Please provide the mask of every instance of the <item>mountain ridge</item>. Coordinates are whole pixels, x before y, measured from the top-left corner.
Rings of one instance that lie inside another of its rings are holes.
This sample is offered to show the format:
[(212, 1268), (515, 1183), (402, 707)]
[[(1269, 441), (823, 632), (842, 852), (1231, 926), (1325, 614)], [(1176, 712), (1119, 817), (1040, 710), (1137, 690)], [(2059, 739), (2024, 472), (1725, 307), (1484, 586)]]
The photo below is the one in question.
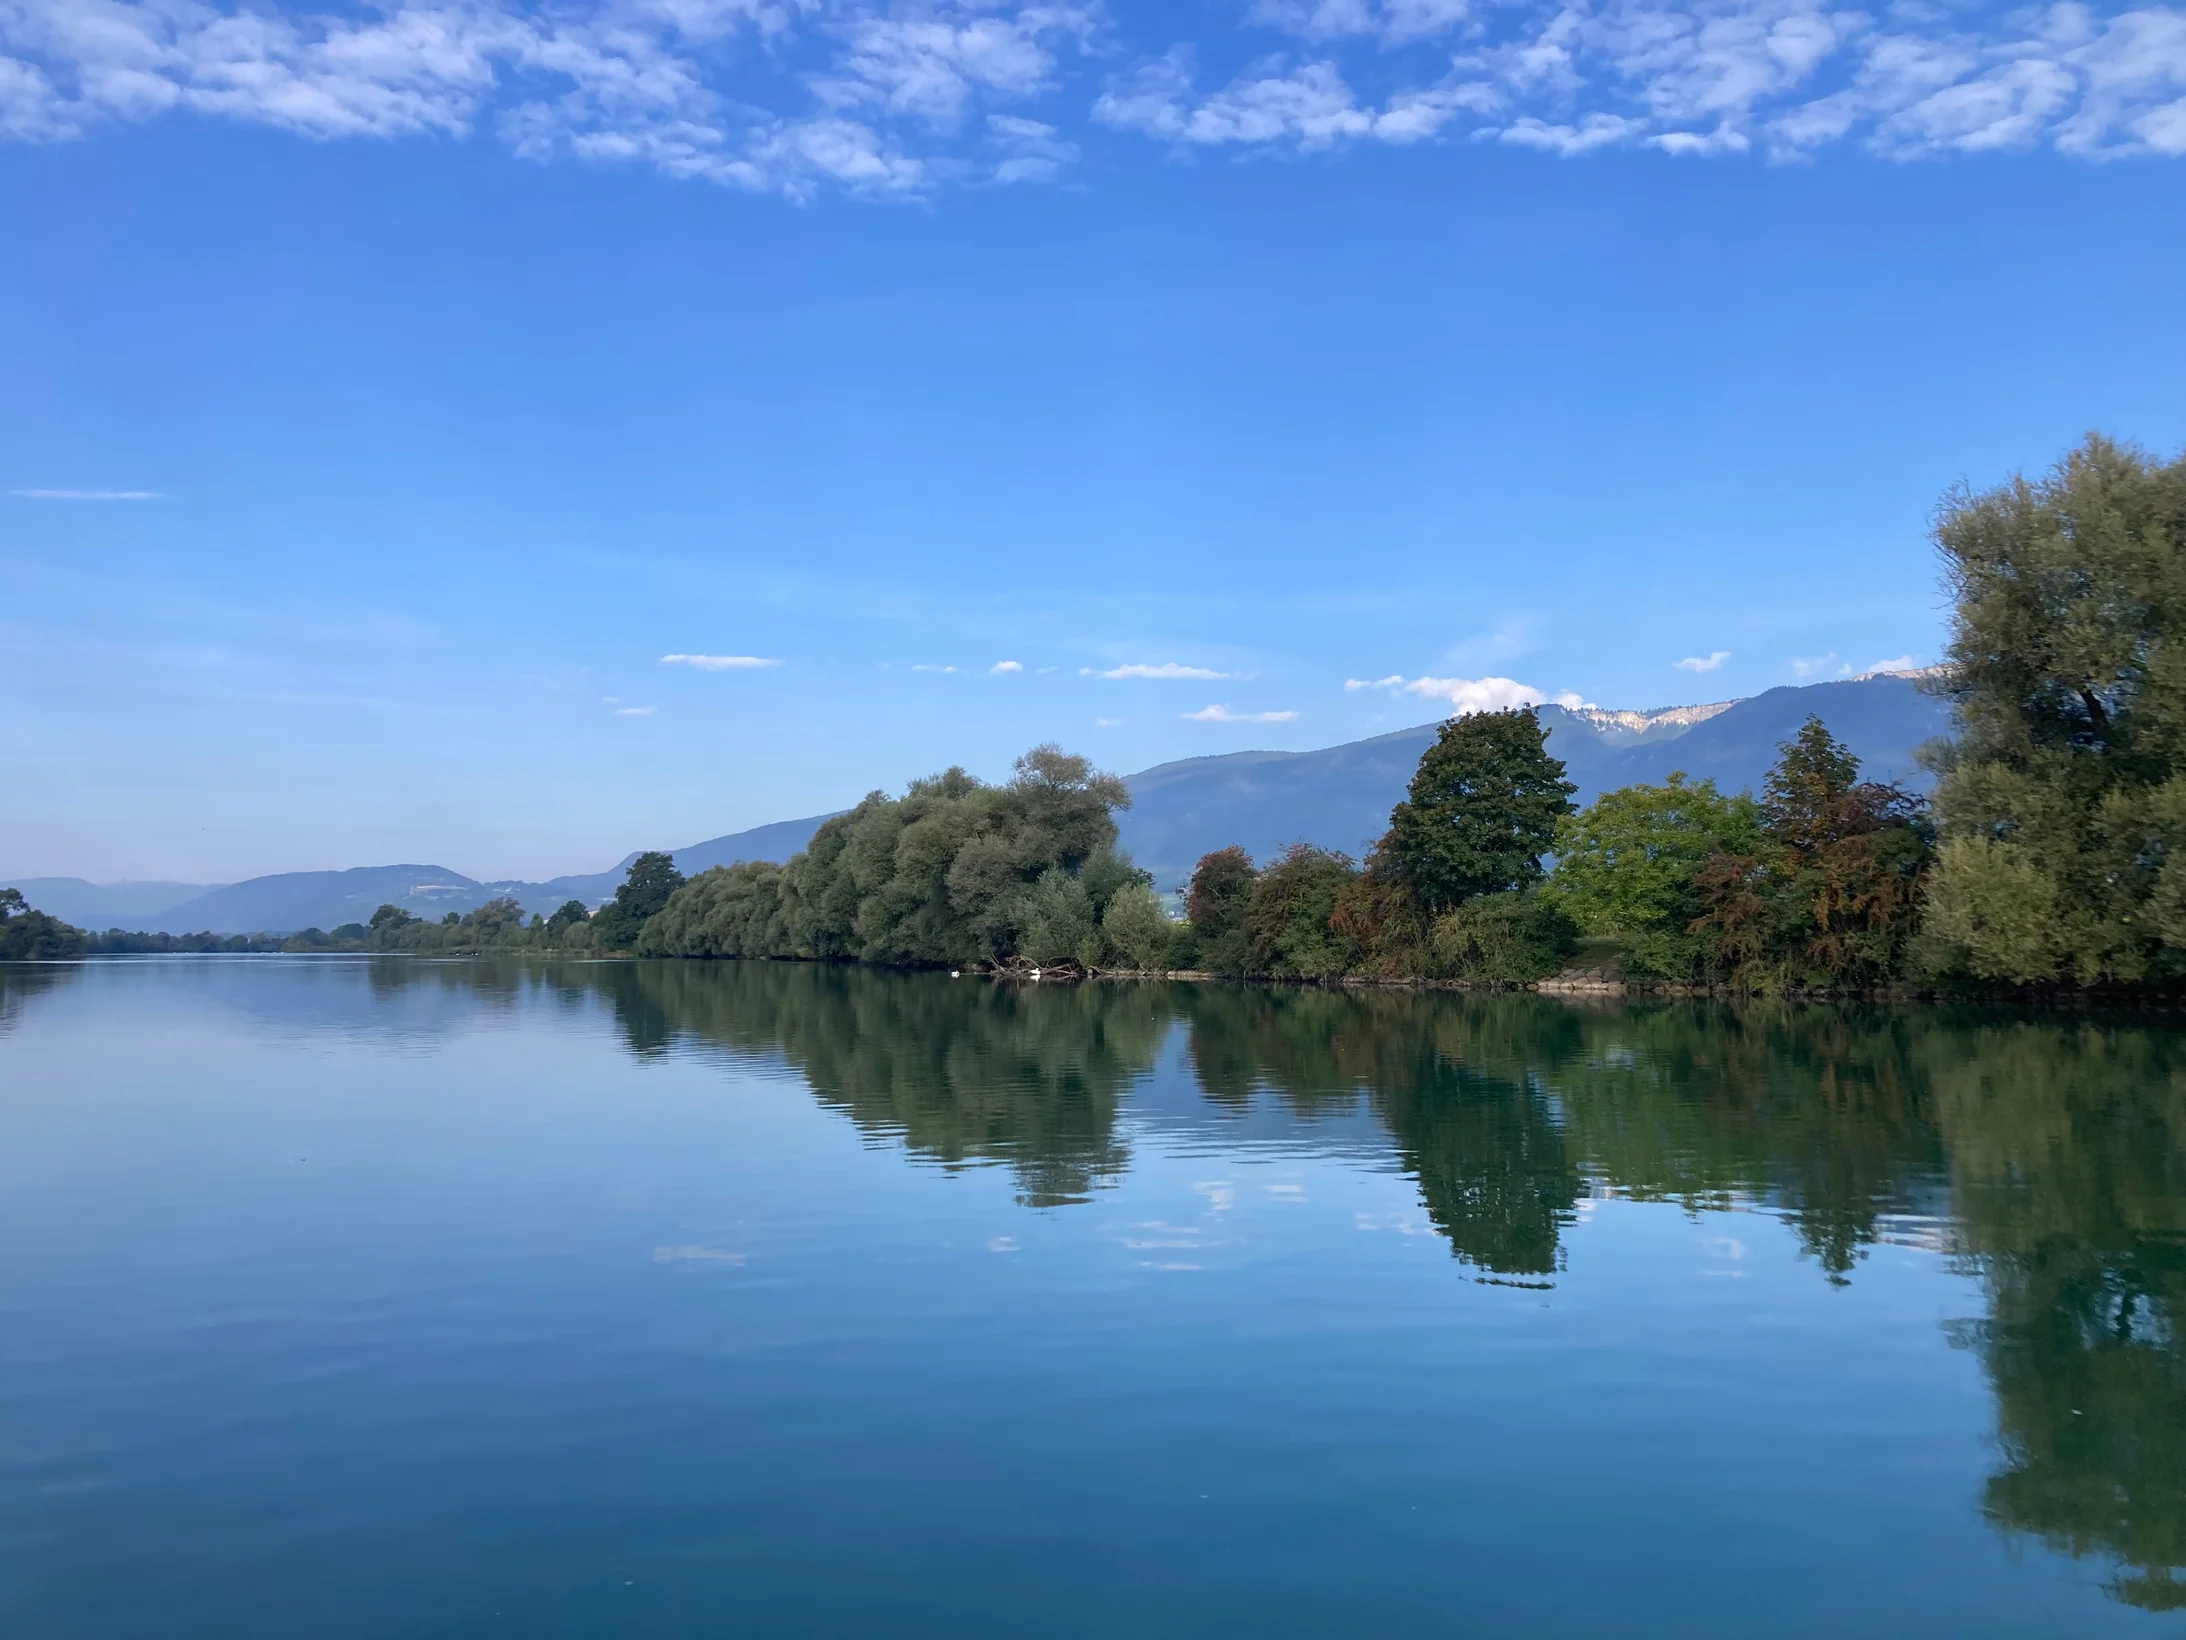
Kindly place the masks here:
[[(1882, 672), (1832, 682), (1776, 688), (1739, 700), (1645, 711), (1541, 705), (1551, 751), (1564, 760), (1580, 804), (1617, 785), (1659, 781), (1675, 768), (1730, 790), (1757, 788), (1777, 750), (1812, 712), (1858, 755), (1868, 776), (1924, 789), (1929, 779), (1914, 757), (1920, 745), (1951, 730), (1948, 703), (1922, 690), (1920, 675)], [(1173, 760), (1125, 777), (1135, 803), (1119, 817), (1122, 844), (1165, 890), (1178, 886), (1206, 851), (1236, 842), (1263, 861), (1293, 842), (1309, 842), (1360, 857), (1378, 836), (1444, 718), (1363, 739), (1303, 752), (1251, 749)], [(80, 927), (136, 926), (150, 932), (279, 933), (365, 921), (384, 902), (433, 919), (508, 894), (531, 912), (548, 913), (572, 897), (594, 906), (612, 896), (635, 852), (609, 870), (536, 881), (474, 879), (436, 864), (403, 864), (264, 876), (226, 885), (96, 884), (65, 878), (15, 879), (33, 905)], [(830, 815), (818, 815), (747, 828), (671, 851), (686, 875), (745, 859), (787, 862)], [(155, 903), (172, 890), (193, 890), (166, 904)], [(111, 908), (133, 906), (123, 921)]]

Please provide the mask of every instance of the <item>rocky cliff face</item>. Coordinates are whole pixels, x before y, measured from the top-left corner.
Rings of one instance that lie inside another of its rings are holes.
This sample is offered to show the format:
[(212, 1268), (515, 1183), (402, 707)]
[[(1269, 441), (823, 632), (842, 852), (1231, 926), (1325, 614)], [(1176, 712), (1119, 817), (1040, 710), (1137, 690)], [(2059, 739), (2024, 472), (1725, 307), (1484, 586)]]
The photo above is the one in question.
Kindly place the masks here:
[(1660, 738), (1669, 738), (1663, 731), (1675, 732), (1689, 729), (1743, 703), (1743, 698), (1713, 703), (1671, 707), (1648, 710), (1610, 709), (1591, 706), (1567, 708), (1571, 716), (1604, 731), (1620, 731), (1636, 737), (1653, 734)]

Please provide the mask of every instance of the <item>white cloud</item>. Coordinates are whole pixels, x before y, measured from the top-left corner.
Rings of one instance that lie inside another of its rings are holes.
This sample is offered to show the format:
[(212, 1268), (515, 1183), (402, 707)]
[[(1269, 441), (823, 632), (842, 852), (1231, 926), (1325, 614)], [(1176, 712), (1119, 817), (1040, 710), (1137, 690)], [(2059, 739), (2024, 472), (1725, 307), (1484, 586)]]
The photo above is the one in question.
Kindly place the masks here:
[(1277, 724), (1295, 721), (1300, 715), (1295, 711), (1271, 711), (1255, 713), (1239, 713), (1224, 705), (1210, 705), (1198, 711), (1180, 715), (1184, 721), (1224, 724)]
[(1819, 677), (1849, 675), (1851, 671), (1850, 666), (1843, 662), (1832, 652), (1819, 657), (1795, 658), (1791, 663), (1795, 676), (1803, 681)]
[(1534, 148), (1566, 158), (1582, 155), (1597, 149), (1616, 146), (1639, 136), (1645, 128), (1642, 122), (1616, 115), (1594, 112), (1575, 124), (1546, 122), (1534, 116), (1524, 116), (1494, 135), (1505, 144)]
[(990, 668), (990, 672), (995, 675), (1019, 673), (1024, 670), (1022, 663), (1014, 660), (1004, 660), (996, 663)]
[(1541, 704), (1548, 698), (1539, 690), (1508, 678), (1491, 676), (1477, 679), (1423, 677), (1412, 680), (1404, 686), (1407, 692), (1427, 698), (1446, 700), (1461, 715)]
[(1906, 654), (1895, 658), (1876, 661), (1866, 669), (1869, 674), (1893, 674), (1910, 672), (1920, 669), (1920, 664), (1912, 654)]
[(161, 492), (110, 490), (24, 489), (14, 489), (9, 492), (14, 497), (33, 500), (92, 502), (138, 502), (159, 499)]
[(1152, 680), (1233, 680), (1241, 675), (1174, 663), (1154, 665), (1132, 663), (1105, 670), (1081, 667), (1080, 675), (1109, 680), (1143, 679)]
[(1359, 138), (1405, 145), (1434, 135), (1464, 110), (1483, 114), (1502, 104), (1502, 94), (1487, 83), (1462, 77), (1395, 91), (1382, 106), (1361, 106), (1339, 67), (1328, 59), (1295, 65), (1282, 56), (1265, 59), (1219, 90), (1201, 97), (1194, 88), (1193, 55), (1188, 47), (1178, 47), (1117, 77), (1092, 107), (1096, 122), (1184, 146), (1293, 146), (1312, 151)]
[(1095, 726), (1106, 728), (1117, 727), (1122, 725), (1123, 720), (1109, 717), (1098, 717), (1095, 721)]
[(706, 672), (769, 668), (783, 664), (777, 659), (748, 656), (693, 654), (667, 654), (661, 657), (661, 664), (686, 667)]
[(1532, 686), (1504, 677), (1492, 676), (1475, 679), (1425, 676), (1410, 679), (1394, 674), (1378, 680), (1346, 680), (1346, 689), (1379, 688), (1447, 702), (1453, 707), (1455, 716), (1550, 703), (1576, 708), (1589, 704), (1575, 691), (1561, 691), (1553, 697)]
[(613, 707), (613, 715), (626, 718), (648, 718), (654, 715), (658, 709), (654, 706)]
[[(363, 6), (271, 7), (248, 0), (0, 0), (0, 140), (70, 141), (111, 125), (190, 116), (270, 127), (315, 139), (491, 136), (525, 159), (648, 166), (667, 175), (804, 199), (825, 188), (888, 199), (924, 195), (944, 186), (1051, 182), (1077, 161), (1086, 122), (1177, 149), (1313, 150), (1471, 138), (1573, 158), (1617, 146), (1696, 158), (1758, 150), (1780, 159), (1847, 142), (1895, 159), (2047, 149), (2082, 159), (2186, 155), (2186, 0), (2039, 0), (2025, 8), (1817, 0), (1257, 0), (1231, 27), (1220, 8), (1110, 16), (1100, 0), (381, 0)], [(1139, 34), (1148, 20), (1185, 15), (1206, 20), (1208, 55), (1249, 65), (1210, 89), (1198, 87), (1196, 45)], [(1122, 65), (1087, 108), (1076, 75), (1097, 57)]]
[(915, 672), (942, 674), (955, 674), (959, 669), (954, 665), (914, 664), (910, 669)]
[(1718, 671), (1731, 656), (1730, 651), (1716, 651), (1706, 656), (1687, 657), (1672, 663), (1676, 669), (1697, 673)]
[(991, 169), (992, 180), (1002, 184), (1050, 181), (1079, 158), (1079, 146), (1063, 138), (1055, 125), (1016, 116), (990, 115), (987, 121), (988, 142), (997, 155)]
[[(1311, 148), (1362, 140), (1408, 142), (1453, 131), (1571, 158), (1609, 147), (1646, 147), (1689, 158), (1765, 149), (1779, 157), (1850, 139), (1894, 159), (2048, 146), (2072, 156), (2186, 155), (2186, 10), (2175, 4), (2130, 6), (2107, 16), (2076, 0), (2018, 13), (1899, 4), (1886, 19), (1838, 0), (1521, 0), (1489, 7), (1455, 0), (1259, 0), (1250, 17), (1329, 53), (1308, 63), (1268, 57), (1215, 92), (1197, 91), (1189, 45), (1145, 57), (1114, 79), (1093, 110), (1096, 121), (1183, 147), (1224, 144)], [(1391, 85), (1387, 46), (1440, 37), (1457, 49), (1437, 79)], [(1390, 87), (1377, 100), (1352, 90), (1368, 76)]]
[(1253, 19), (1316, 43), (1348, 36), (1368, 36), (1389, 44), (1406, 43), (1446, 32), (1464, 21), (1471, 9), (1470, 0), (1258, 0), (1250, 12)]
[(985, 143), (994, 181), (1046, 179), (1075, 158), (1075, 146), (1038, 121), (975, 126), (971, 119), (1050, 95), (1064, 57), (1089, 47), (1102, 15), (1092, 0), (933, 0), (905, 9), (871, 0), (390, 0), (371, 7), (279, 14), (234, 0), (7, 0), (0, 4), (0, 135), (39, 141), (78, 137), (99, 125), (182, 113), (266, 125), (317, 138), (492, 132), (522, 158), (647, 164), (670, 175), (803, 198), (824, 184), (872, 194), (910, 194), (976, 171), (971, 155)]

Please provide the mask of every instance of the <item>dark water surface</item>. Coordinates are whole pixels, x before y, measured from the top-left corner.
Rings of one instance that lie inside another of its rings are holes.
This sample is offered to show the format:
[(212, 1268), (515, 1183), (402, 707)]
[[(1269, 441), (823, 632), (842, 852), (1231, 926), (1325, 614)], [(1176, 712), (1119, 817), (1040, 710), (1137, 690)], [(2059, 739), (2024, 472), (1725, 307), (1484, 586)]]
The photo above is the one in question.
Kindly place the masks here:
[(796, 966), (217, 959), (0, 969), (0, 1635), (56, 1636), (1355, 1634), (1781, 1636), (2180, 1634), (2186, 1605), (2186, 1037), (2163, 1025), (1910, 1010), (1639, 1005), (1144, 985), (1044, 989)]

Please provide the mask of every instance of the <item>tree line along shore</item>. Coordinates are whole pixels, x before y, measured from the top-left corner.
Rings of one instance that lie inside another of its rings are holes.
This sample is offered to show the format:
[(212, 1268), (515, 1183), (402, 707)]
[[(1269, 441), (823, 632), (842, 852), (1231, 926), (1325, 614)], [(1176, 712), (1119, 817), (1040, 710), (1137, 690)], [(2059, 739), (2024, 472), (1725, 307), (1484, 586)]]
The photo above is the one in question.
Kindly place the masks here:
[(1766, 993), (2011, 987), (2157, 991), (2186, 983), (2186, 648), (2170, 640), (2186, 630), (2186, 454), (2167, 462), (2092, 435), (2042, 477), (1946, 494), (1932, 530), (1954, 606), (1945, 663), (1930, 685), (1951, 697), (1959, 733), (1922, 751), (1936, 781), (1932, 798), (1870, 780), (1818, 719), (1785, 744), (1758, 797), (1679, 777), (1610, 791), (1581, 809), (1531, 710), (1473, 714), (1445, 724), (1364, 861), (1302, 843), (1263, 863), (1236, 846), (1205, 855), (1181, 891), (1181, 921), (1118, 845), (1114, 814), (1131, 801), (1122, 781), (1051, 745), (1030, 750), (1001, 785), (952, 768), (830, 819), (787, 865), (746, 861), (683, 879), (666, 853), (641, 854), (611, 901), (527, 918), (513, 899), (430, 922), (384, 905), (369, 922), (277, 940), (76, 931), (0, 890), (0, 959), (192, 950), (508, 951), (853, 962), (910, 967), (1207, 974), (1256, 979), (1526, 985), (1608, 957), (1630, 982)]

